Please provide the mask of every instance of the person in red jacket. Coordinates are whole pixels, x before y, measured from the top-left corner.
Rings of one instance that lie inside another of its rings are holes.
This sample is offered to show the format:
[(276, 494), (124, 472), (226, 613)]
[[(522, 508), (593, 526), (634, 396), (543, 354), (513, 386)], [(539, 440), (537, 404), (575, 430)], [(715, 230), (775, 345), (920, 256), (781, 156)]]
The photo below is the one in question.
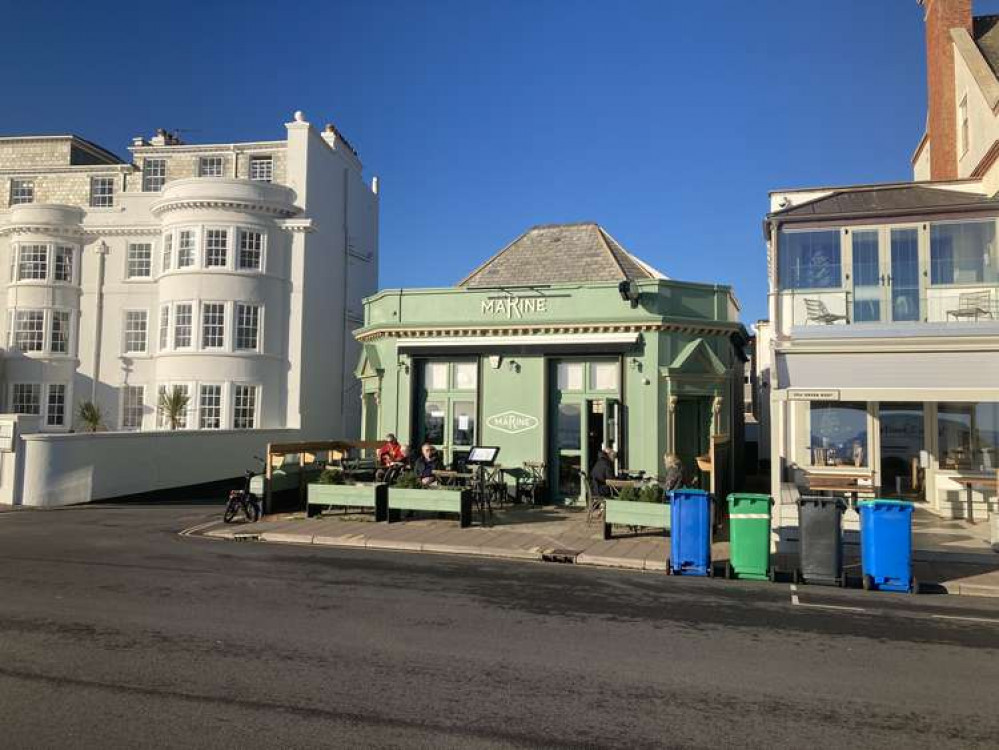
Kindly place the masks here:
[(378, 461), (381, 466), (386, 467), (403, 462), (405, 456), (405, 452), (402, 445), (398, 441), (394, 434), (389, 433), (386, 438), (386, 443), (378, 449), (377, 454)]

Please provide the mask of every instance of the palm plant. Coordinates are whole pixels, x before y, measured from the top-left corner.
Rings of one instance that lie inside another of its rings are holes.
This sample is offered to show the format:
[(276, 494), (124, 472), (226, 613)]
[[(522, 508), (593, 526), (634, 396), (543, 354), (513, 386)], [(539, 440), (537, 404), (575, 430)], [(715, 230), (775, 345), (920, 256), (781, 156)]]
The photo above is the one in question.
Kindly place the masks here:
[(160, 392), (158, 407), (163, 419), (169, 426), (171, 430), (175, 430), (179, 427), (183, 426), (186, 420), (186, 414), (190, 397), (180, 386)]
[(92, 432), (96, 432), (102, 427), (104, 419), (100, 406), (95, 402), (87, 400), (79, 403), (77, 414), (79, 421), (83, 423), (87, 431)]

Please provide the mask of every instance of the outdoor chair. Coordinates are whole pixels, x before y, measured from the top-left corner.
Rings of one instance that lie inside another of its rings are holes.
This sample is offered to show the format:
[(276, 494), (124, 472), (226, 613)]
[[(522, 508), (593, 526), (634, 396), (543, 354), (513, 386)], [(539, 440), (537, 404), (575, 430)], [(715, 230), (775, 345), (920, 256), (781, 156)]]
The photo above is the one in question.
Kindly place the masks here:
[(598, 518), (602, 516), (604, 507), (604, 499), (596, 494), (592, 489), (590, 479), (587, 472), (579, 469), (580, 485), (583, 490), (587, 511), (587, 524), (589, 525), (594, 518)]
[(830, 325), (840, 321), (849, 322), (848, 316), (831, 313), (824, 302), (818, 299), (811, 299), (804, 299), (807, 315), (805, 323), (814, 322), (826, 325)]
[(991, 291), (986, 291), (963, 293), (958, 295), (958, 305), (956, 309), (947, 310), (947, 319), (952, 316), (956, 320), (964, 318), (973, 318), (976, 322), (981, 317), (993, 318), (991, 299)]

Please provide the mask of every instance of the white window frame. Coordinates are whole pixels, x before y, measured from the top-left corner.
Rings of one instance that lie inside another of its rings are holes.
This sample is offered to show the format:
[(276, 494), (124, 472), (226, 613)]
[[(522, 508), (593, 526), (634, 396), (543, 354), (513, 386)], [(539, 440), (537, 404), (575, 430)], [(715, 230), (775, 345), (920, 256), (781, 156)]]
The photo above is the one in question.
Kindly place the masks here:
[(171, 230), (163, 232), (160, 257), (160, 273), (162, 274), (171, 270), (173, 265), (174, 232)]
[[(198, 258), (198, 243), (199, 231), (195, 228), (189, 227), (187, 228), (178, 228), (176, 235), (176, 263), (175, 267), (179, 270), (196, 267)], [(182, 254), (185, 250), (190, 252), (190, 259), (188, 263), (181, 264)], [(185, 235), (190, 235), (191, 243), (189, 248), (185, 248), (182, 243)]]
[[(43, 419), (45, 428), (50, 428), (65, 429), (69, 427), (67, 420), (69, 416), (68, 409), (70, 403), (69, 396), (69, 388), (68, 384), (62, 383), (46, 383), (44, 389)], [(53, 413), (52, 404), (52, 399), (53, 389), (62, 388), (62, 409), (61, 420), (55, 423), (51, 421)]]
[[(50, 266), (49, 258), (51, 245), (36, 243), (26, 243), (16, 245), (15, 281), (20, 282), (24, 281), (37, 283), (48, 281)], [(32, 260), (26, 261), (24, 255), (26, 250), (31, 250), (36, 257)], [(33, 275), (27, 275), (23, 273), (30, 262)], [(41, 255), (37, 257), (37, 251), (41, 249)], [(35, 275), (40, 267), (41, 275)]]
[(34, 179), (18, 178), (12, 178), (9, 183), (9, 200), (8, 205), (12, 206), (35, 203)]
[(169, 391), (175, 388), (184, 388), (189, 397), (187, 407), (184, 416), (184, 423), (178, 426), (177, 430), (190, 430), (196, 415), (196, 402), (193, 394), (197, 392), (195, 384), (189, 381), (171, 381), (164, 383), (158, 383), (156, 390), (156, 400), (155, 409), (157, 429), (166, 430), (170, 429), (165, 420), (165, 416), (159, 408), (160, 394), (165, 390)]
[[(264, 311), (264, 307), (261, 303), (251, 302), (236, 302), (234, 307), (233, 320), (233, 347), (235, 351), (244, 352), (263, 352), (262, 339)], [(256, 319), (256, 326), (255, 347), (245, 347), (240, 345), (240, 340), (241, 320), (240, 311), (244, 308), (255, 308), (257, 312)]]
[[(166, 182), (167, 170), (167, 160), (164, 158), (147, 158), (143, 161), (142, 172), (142, 183), (141, 181), (142, 192), (158, 192), (162, 190)], [(156, 163), (158, 167), (155, 173), (151, 172), (149, 166)]]
[[(42, 382), (14, 382), (9, 385), (7, 392), (8, 400), (8, 410), (13, 414), (25, 414), (43, 416), (42, 399)], [(15, 394), (18, 388), (31, 388), (35, 389), (35, 400), (37, 404), (37, 411), (28, 411), (18, 410), (17, 406)]]
[[(33, 353), (40, 354), (46, 351), (46, 334), (48, 316), (44, 308), (15, 308), (12, 312), (8, 335), (8, 346), (11, 350), (27, 354)], [(39, 343), (39, 348), (23, 349), (18, 339), (19, 335), (33, 334), (37, 332), (39, 335), (38, 339)], [(26, 329), (22, 332), (20, 328), (22, 315), (26, 321), (31, 316), (41, 315), (40, 329)]]
[[(115, 183), (115, 176), (96, 175), (90, 178), (89, 206), (92, 208), (114, 208)], [(98, 185), (107, 189), (98, 190)]]
[[(72, 354), (73, 350), (73, 339), (72, 335), (73, 327), (73, 314), (71, 310), (55, 308), (48, 312), (47, 328), (48, 336), (47, 351), (54, 355), (61, 355), (68, 356)], [(56, 320), (64, 315), (65, 327), (63, 332), (65, 340), (65, 350), (58, 350), (55, 348), (56, 336)]]
[[(274, 166), (274, 159), (273, 155), (267, 155), (259, 154), (249, 156), (247, 171), (248, 176), (251, 181), (265, 182), (268, 183), (273, 182)], [(267, 163), (267, 169), (265, 170), (266, 176), (255, 176), (254, 171), (255, 165), (262, 165)]]
[[(153, 270), (155, 254), (156, 256), (154, 243), (150, 242), (128, 242), (126, 249), (126, 264), (124, 278), (129, 281), (151, 281), (154, 275)], [(133, 263), (141, 263), (143, 259), (133, 257), (133, 250), (139, 248), (148, 248), (148, 253), (145, 259), (145, 267), (146, 273), (135, 273), (133, 270)]]
[[(225, 269), (230, 267), (230, 261), (232, 253), (232, 241), (233, 231), (232, 227), (212, 226), (206, 226), (203, 231), (202, 238), (203, 255), (202, 260), (202, 267), (206, 269)], [(217, 252), (220, 248), (211, 246), (209, 239), (211, 234), (217, 232), (224, 233), (225, 243), (221, 257), (222, 263), (212, 262), (212, 253)]]
[[(53, 283), (62, 284), (75, 284), (76, 262), (76, 247), (71, 245), (57, 245), (53, 246), (51, 253), (51, 270)], [(61, 264), (64, 271), (68, 264), (68, 278), (59, 278), (60, 259), (68, 259), (68, 263), (64, 262)]]
[[(198, 158), (198, 177), (225, 177), (225, 157), (221, 155), (211, 155), (209, 156), (202, 156)], [(211, 169), (205, 169), (211, 164)], [(214, 167), (217, 166), (217, 171)]]
[[(146, 389), (145, 385), (134, 385), (125, 383), (120, 387), (119, 410), (119, 426), (122, 431), (141, 431), (144, 425), (145, 409), (146, 404), (145, 395)], [(137, 390), (139, 394), (138, 407), (138, 417), (137, 424), (131, 424), (127, 417), (135, 415), (129, 409), (135, 410), (136, 406), (129, 403), (128, 394)]]
[[(267, 234), (262, 228), (250, 227), (238, 227), (235, 229), (236, 239), (234, 253), (234, 259), (236, 270), (242, 272), (251, 273), (258, 272), (263, 272), (265, 265), (265, 253), (267, 238)], [(255, 235), (259, 238), (259, 247), (255, 250), (250, 252), (256, 252), (257, 260), (257, 264), (253, 266), (243, 264), (243, 254), (244, 250), (243, 246), (244, 236)]]
[[(171, 315), (172, 320), (170, 341), (172, 349), (176, 351), (187, 351), (194, 350), (196, 340), (195, 335), (198, 309), (195, 301), (177, 301), (172, 304), (173, 309)], [(187, 346), (179, 346), (177, 343), (177, 333), (179, 314), (178, 307), (189, 306), (191, 315), (189, 323), (189, 342)]]
[[(231, 389), (230, 402), (232, 413), (232, 429), (258, 429), (260, 422), (261, 396), (261, 387), (259, 383), (237, 382), (233, 382)], [(254, 423), (250, 426), (236, 426), (239, 419), (239, 408), (237, 404), (241, 389), (248, 388), (253, 389), (254, 394), (253, 413), (252, 418)]]
[[(218, 351), (226, 349), (227, 339), (226, 339), (228, 311), (228, 305), (225, 301), (206, 300), (200, 301), (199, 328), (199, 349), (205, 351)], [(213, 327), (219, 328), (217, 339), (219, 344), (210, 346), (206, 344), (207, 324), (206, 317), (206, 313), (209, 306), (221, 306), (221, 323), (212, 323)]]
[[(149, 310), (142, 308), (127, 308), (122, 311), (122, 341), (121, 350), (124, 355), (146, 355), (149, 351)], [(129, 337), (139, 333), (140, 328), (132, 328), (132, 321), (141, 320), (142, 348), (133, 348)]]
[[(173, 319), (172, 306), (169, 302), (160, 305), (159, 309), (158, 328), (158, 351), (163, 352), (172, 350), (172, 328), (171, 324)], [(164, 311), (166, 314), (164, 320)]]
[[(223, 429), (226, 423), (225, 418), (226, 391), (225, 384), (220, 382), (199, 382), (197, 385), (197, 425), (199, 430), (218, 430)], [(215, 418), (215, 426), (206, 427), (204, 423), (205, 419), (205, 408), (203, 388), (217, 388), (217, 405), (215, 405), (217, 412)]]

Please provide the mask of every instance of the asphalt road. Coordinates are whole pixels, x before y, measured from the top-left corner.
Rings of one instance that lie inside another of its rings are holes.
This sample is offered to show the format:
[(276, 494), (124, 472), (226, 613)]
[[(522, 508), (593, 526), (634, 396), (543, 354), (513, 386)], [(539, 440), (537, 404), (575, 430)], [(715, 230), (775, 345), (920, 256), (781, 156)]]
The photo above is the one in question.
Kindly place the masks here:
[(793, 605), (789, 585), (698, 580), (547, 564), (215, 541), (176, 534), (221, 509), (186, 505), (100, 506), (49, 511), (0, 513), (0, 746), (7, 748), (229, 747), (454, 748), (530, 747), (996, 748), (999, 732), (999, 600), (877, 594), (802, 586)]

